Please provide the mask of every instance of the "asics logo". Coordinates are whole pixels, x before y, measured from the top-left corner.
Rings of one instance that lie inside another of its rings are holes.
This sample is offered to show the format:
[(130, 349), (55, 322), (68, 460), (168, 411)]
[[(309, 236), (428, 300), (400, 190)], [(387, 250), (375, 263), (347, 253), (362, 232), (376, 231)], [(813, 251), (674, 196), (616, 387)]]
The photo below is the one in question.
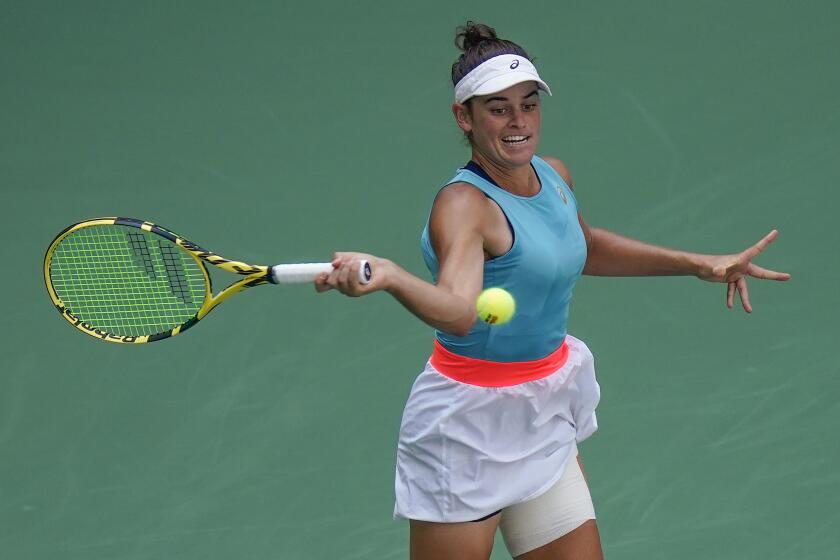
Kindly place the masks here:
[(564, 204), (568, 204), (568, 201), (565, 193), (563, 189), (560, 185), (557, 185), (557, 190), (561, 197), (564, 203)]
[(518, 67), (519, 65), (519, 60), (515, 60), (510, 64), (509, 68), (512, 69), (514, 69)]

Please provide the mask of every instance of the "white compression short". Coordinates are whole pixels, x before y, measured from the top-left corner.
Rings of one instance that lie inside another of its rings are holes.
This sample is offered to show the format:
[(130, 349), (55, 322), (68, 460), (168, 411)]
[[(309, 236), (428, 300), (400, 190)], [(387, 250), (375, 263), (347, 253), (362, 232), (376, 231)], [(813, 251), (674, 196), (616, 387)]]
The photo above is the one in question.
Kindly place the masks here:
[(568, 461), (563, 475), (550, 489), (536, 498), (503, 509), (499, 526), (509, 553), (514, 557), (533, 550), (569, 533), (590, 519), (596, 519), (590, 492), (576, 457), (576, 452)]

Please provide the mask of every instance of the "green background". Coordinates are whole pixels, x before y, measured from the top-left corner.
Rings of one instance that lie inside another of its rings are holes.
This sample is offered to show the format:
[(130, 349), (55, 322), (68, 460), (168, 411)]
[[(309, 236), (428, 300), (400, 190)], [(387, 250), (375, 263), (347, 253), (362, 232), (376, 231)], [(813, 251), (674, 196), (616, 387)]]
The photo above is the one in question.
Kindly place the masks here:
[[(426, 278), (417, 241), (435, 191), (469, 157), (449, 112), (453, 29), (470, 17), (488, 23), (529, 50), (556, 95), (545, 100), (541, 153), (566, 160), (587, 222), (655, 243), (706, 252), (737, 252), (776, 226), (782, 233), (758, 263), (793, 273), (790, 284), (750, 283), (754, 314), (724, 308), (724, 288), (690, 279), (583, 279), (577, 289), (569, 328), (595, 352), (603, 394), (598, 434), (582, 445), (606, 553), (611, 558), (836, 558), (840, 553), (840, 408), (838, 404), (838, 239), (836, 217), (840, 135), (839, 4), (833, 1), (673, 2), (208, 2), (26, 2), (4, 1), (0, 30), (0, 183), (4, 303), (0, 384), (0, 557), (11, 559), (125, 559), (406, 558), (407, 524), (391, 520), (395, 443), (403, 403), (431, 348), (432, 332), (383, 293), (356, 300), (302, 286), (260, 288), (226, 303), (195, 329), (175, 339), (140, 348), (103, 344), (76, 333), (52, 310), (41, 279), (41, 257), (52, 237), (69, 223), (105, 214), (154, 220), (225, 256), (260, 263), (327, 259), (334, 250), (362, 250), (390, 258)], [(492, 558), (508, 557), (499, 538)]]

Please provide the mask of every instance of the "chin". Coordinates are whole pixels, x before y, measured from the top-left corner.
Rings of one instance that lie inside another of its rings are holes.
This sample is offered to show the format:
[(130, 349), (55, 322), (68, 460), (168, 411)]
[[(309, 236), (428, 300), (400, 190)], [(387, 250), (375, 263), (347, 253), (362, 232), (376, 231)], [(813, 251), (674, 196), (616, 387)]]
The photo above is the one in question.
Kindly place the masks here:
[(532, 148), (527, 150), (518, 150), (512, 153), (511, 151), (505, 150), (502, 155), (506, 161), (516, 166), (528, 165), (531, 161), (536, 152)]
[(532, 136), (526, 143), (520, 146), (510, 146), (503, 144), (498, 148), (499, 155), (505, 160), (516, 165), (524, 165), (529, 163), (536, 152), (537, 141)]

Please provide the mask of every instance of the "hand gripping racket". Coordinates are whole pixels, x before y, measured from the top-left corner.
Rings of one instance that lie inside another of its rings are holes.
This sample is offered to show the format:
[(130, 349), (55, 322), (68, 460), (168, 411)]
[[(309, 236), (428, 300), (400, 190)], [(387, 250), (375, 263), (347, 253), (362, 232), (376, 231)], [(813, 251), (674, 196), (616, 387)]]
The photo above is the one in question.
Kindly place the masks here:
[[(44, 278), (49, 295), (61, 315), (81, 332), (108, 342), (137, 344), (157, 341), (177, 335), (194, 325), (224, 300), (244, 289), (268, 283), (304, 283), (313, 281), (320, 273), (333, 271), (331, 263), (282, 264), (273, 266), (257, 266), (227, 259), (208, 251), (172, 232), (152, 223), (130, 218), (111, 217), (84, 221), (66, 228), (50, 244), (44, 259)], [(244, 277), (214, 295), (207, 264)], [(359, 282), (370, 283), (372, 269), (366, 260), (359, 269)]]

